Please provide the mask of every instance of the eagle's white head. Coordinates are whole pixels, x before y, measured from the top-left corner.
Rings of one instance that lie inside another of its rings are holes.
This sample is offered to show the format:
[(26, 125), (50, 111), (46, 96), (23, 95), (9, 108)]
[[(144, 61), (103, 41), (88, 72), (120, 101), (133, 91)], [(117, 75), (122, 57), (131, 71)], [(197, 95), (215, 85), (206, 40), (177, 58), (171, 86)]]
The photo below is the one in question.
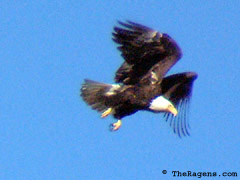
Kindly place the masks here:
[(157, 97), (151, 101), (149, 108), (151, 110), (155, 112), (169, 112), (173, 114), (175, 116), (176, 116), (178, 112), (177, 110), (172, 103), (163, 96), (159, 96)]

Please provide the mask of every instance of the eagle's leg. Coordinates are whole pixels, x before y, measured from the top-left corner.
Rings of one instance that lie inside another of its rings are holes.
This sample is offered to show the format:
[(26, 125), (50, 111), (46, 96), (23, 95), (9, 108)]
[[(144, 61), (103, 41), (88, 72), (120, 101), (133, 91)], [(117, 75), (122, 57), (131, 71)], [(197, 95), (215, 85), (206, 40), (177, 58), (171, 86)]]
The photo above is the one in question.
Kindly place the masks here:
[(111, 114), (111, 113), (113, 109), (112, 108), (108, 108), (107, 110), (102, 113), (101, 117), (104, 118)]
[(116, 131), (121, 127), (122, 123), (122, 122), (123, 121), (119, 120), (115, 123), (110, 124), (110, 131)]

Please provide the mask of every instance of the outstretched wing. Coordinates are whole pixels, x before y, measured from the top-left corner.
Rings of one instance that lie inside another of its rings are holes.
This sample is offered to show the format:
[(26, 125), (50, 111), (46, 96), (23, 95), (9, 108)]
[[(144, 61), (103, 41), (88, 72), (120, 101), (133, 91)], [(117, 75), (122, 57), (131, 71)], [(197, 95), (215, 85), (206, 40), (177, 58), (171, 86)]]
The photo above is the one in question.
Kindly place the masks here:
[(161, 84), (162, 90), (163, 95), (173, 103), (178, 110), (178, 115), (175, 117), (168, 113), (165, 114), (166, 120), (166, 121), (170, 120), (170, 124), (173, 128), (175, 133), (178, 133), (179, 136), (184, 135), (182, 136), (189, 135), (189, 125), (187, 117), (187, 112), (192, 92), (193, 84), (194, 80), (196, 79), (198, 75), (196, 73), (192, 72), (186, 72), (184, 73), (183, 73), (171, 75), (163, 79)]
[(167, 72), (181, 57), (181, 50), (176, 43), (171, 37), (166, 34), (158, 32), (148, 27), (129, 21), (126, 23), (118, 22), (123, 27), (115, 27), (113, 34), (113, 39), (119, 46), (118, 48), (121, 52), (122, 56), (125, 60), (125, 61), (116, 73), (115, 80), (118, 83), (130, 84), (134, 84), (138, 83), (141, 78), (148, 73), (153, 66), (157, 64), (161, 71), (158, 71), (157, 76), (158, 78), (162, 78)]

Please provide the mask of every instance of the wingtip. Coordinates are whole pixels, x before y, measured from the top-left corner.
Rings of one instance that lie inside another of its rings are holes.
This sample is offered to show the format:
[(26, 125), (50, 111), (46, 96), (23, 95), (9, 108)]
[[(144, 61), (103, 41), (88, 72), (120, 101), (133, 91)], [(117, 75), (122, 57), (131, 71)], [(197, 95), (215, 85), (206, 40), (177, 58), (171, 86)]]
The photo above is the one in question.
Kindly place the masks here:
[(124, 27), (131, 28), (130, 23), (129, 25), (128, 20), (125, 20), (125, 22), (118, 20), (117, 19), (117, 23), (120, 25)]
[(198, 78), (198, 74), (195, 72), (188, 72), (187, 77), (192, 78), (194, 80)]
[(129, 29), (139, 30), (144, 31), (152, 31), (154, 30), (150, 28), (141, 24), (135, 22), (130, 20), (125, 20), (124, 22), (119, 20), (117, 20), (118, 24)]

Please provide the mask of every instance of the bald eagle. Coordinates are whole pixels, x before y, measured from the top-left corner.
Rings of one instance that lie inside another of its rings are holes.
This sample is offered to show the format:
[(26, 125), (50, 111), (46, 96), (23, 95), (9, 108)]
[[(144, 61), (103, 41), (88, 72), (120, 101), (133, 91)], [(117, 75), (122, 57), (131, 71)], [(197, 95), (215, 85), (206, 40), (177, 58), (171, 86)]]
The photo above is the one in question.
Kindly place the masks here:
[(170, 125), (173, 127), (174, 133), (178, 133), (179, 137), (189, 135), (189, 125), (187, 119), (187, 111), (192, 92), (193, 83), (197, 76), (196, 72), (185, 72), (164, 77), (169, 70), (182, 56), (182, 51), (175, 41), (167, 34), (158, 32), (148, 27), (129, 21), (124, 23), (120, 21), (118, 26), (114, 28), (113, 37), (113, 41), (118, 44), (118, 48), (121, 52), (121, 54), (125, 61), (123, 63), (116, 73), (115, 80), (116, 84), (106, 84), (86, 79), (81, 88), (81, 95), (84, 101), (94, 109), (102, 113), (100, 117), (104, 118), (111, 115), (118, 120), (110, 126), (110, 130), (115, 131), (119, 129), (122, 123), (121, 119), (126, 116), (131, 115), (140, 110), (144, 110), (154, 112), (162, 112), (167, 121), (170, 121)]

